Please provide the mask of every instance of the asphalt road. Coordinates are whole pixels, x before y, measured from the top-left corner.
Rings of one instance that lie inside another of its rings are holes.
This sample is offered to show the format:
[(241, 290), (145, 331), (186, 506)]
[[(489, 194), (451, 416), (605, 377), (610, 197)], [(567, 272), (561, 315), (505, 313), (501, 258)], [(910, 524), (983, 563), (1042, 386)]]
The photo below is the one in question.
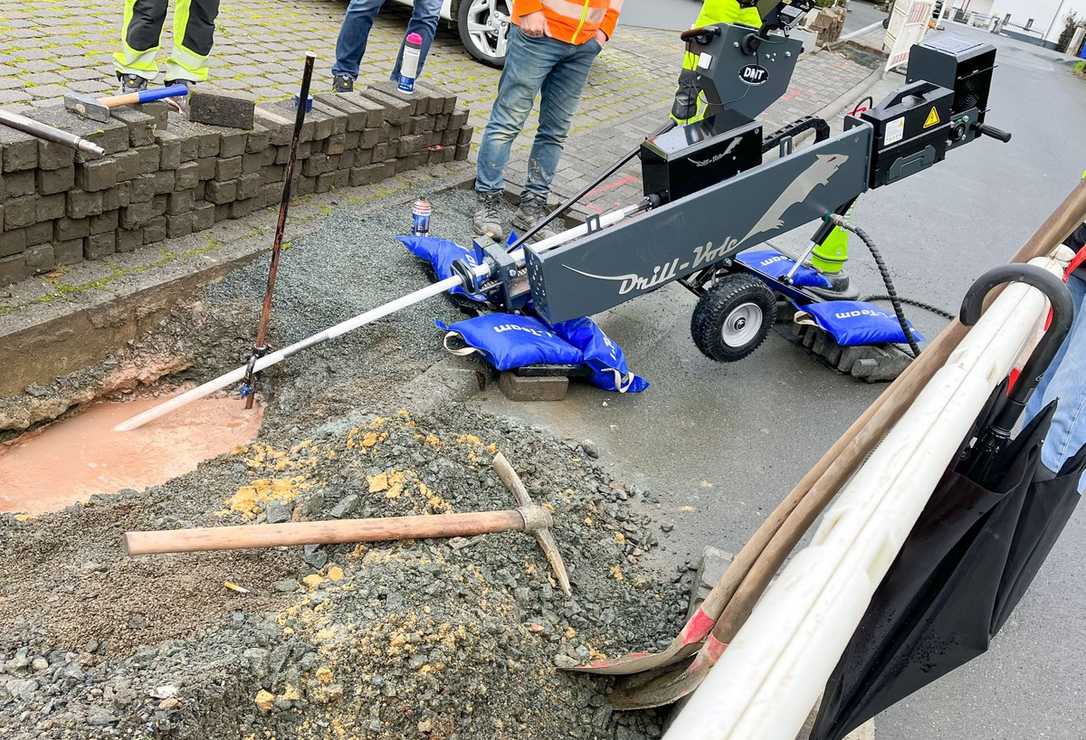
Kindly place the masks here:
[[(662, 524), (674, 524), (671, 533), (659, 533), (666, 549), (658, 558), (667, 569), (697, 556), (708, 543), (736, 551), (787, 491), (881, 390), (834, 374), (776, 335), (745, 362), (721, 367), (700, 356), (688, 337), (693, 298), (681, 288), (671, 286), (601, 316), (603, 326), (626, 350), (634, 368), (655, 383), (646, 395), (626, 398), (578, 387), (563, 404), (510, 404), (495, 390), (483, 402), (488, 408), (550, 427), (565, 437), (596, 440), (606, 461), (621, 477), (655, 491), (662, 501), (653, 509)], [(1040, 49), (953, 25), (953, 32), (997, 43), (1001, 51), (989, 122), (1016, 134), (1011, 145), (985, 140), (954, 153), (941, 165), (898, 185), (871, 193), (860, 201), (855, 217), (883, 247), (901, 294), (954, 310), (972, 280), (1013, 253), (1073, 187), (1086, 164), (1086, 138), (1080, 134), (1086, 117), (1086, 85)], [(1080, 575), (1086, 559), (1086, 511), (1080, 508), (1033, 587), (989, 654), (886, 712), (877, 722), (880, 740), (956, 740), (967, 737), (1000, 740), (1047, 738), (1079, 740), (1086, 734), (1086, 704), (1082, 687), (1086, 655), (1086, 580)], [(875, 292), (881, 288), (870, 260), (857, 245), (850, 268), (861, 288)], [(915, 321), (925, 330), (938, 331), (941, 321), (914, 312)], [(809, 233), (796, 233), (781, 245), (801, 247)]]

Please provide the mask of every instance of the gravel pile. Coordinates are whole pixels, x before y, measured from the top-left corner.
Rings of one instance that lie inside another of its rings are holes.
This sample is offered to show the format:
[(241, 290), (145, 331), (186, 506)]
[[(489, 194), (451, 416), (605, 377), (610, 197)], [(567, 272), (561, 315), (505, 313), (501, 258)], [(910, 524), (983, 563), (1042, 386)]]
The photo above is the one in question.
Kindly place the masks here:
[[(617, 714), (605, 706), (606, 683), (558, 670), (593, 657), (666, 644), (683, 622), (690, 573), (662, 579), (639, 564), (655, 545), (656, 525), (640, 511), (648, 495), (610, 479), (592, 457), (595, 450), (453, 404), (418, 419), (392, 405), (368, 407), (370, 411), (290, 430), (272, 428), (258, 442), (147, 493), (124, 493), (28, 521), (0, 518), (0, 625), (0, 737), (103, 737), (620, 738), (659, 737), (662, 717), (655, 713)], [(531, 535), (506, 533), (470, 539), (127, 558), (120, 539), (123, 531), (260, 522), (512, 509), (512, 498), (489, 465), (498, 449), (517, 467), (534, 499), (554, 511), (556, 539), (569, 568), (575, 597), (564, 599)]]

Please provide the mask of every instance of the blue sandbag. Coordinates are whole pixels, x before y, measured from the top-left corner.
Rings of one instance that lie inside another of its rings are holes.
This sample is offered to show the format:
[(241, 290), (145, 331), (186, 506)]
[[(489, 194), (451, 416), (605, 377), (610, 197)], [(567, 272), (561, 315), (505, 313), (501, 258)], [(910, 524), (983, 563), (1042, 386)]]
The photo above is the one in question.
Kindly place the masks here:
[[(449, 240), (427, 236), (399, 236), (395, 237), (415, 256), (428, 263), (439, 281), (453, 276), (452, 264), (456, 261), (462, 259), (475, 266), (482, 264), (484, 258), (481, 250), (475, 245), (471, 248), (463, 247)], [(470, 293), (460, 285), (448, 291), (452, 294), (464, 296), (473, 301), (484, 304), (487, 300), (485, 295)]]
[[(874, 304), (857, 301), (832, 301), (804, 306), (795, 316), (796, 323), (803, 325), (814, 325), (827, 332), (841, 346), (860, 346), (884, 344), (904, 344), (909, 342), (894, 314), (883, 310)], [(909, 322), (910, 330), (917, 344), (927, 341)]]
[[(464, 355), (479, 352), (498, 370), (503, 372), (530, 365), (582, 365), (583, 355), (581, 351), (559, 336), (541, 321), (532, 317), (502, 313), (491, 313), (448, 325), (439, 321), (435, 322), (436, 326), (446, 332), (446, 347), (451, 353)], [(468, 347), (463, 350), (454, 350), (447, 345), (451, 336), (459, 336)]]
[[(774, 249), (764, 249), (748, 250), (738, 255), (735, 259), (742, 264), (756, 271), (774, 279), (779, 280), (786, 276), (795, 264), (795, 260)], [(816, 270), (806, 266), (801, 266), (793, 277), (792, 286), (801, 287), (830, 288), (831, 284), (827, 278)]]
[(564, 339), (583, 353), (583, 363), (591, 370), (591, 382), (601, 389), (623, 393), (641, 393), (651, 386), (646, 380), (630, 371), (623, 350), (601, 330), (591, 318), (580, 318), (554, 324), (552, 328)]

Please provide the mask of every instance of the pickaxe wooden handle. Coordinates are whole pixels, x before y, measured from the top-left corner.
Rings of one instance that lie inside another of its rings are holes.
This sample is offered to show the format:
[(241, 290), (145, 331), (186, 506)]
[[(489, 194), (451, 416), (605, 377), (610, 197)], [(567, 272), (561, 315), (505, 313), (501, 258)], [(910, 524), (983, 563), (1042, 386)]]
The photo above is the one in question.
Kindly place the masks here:
[[(533, 532), (553, 571), (563, 593), (568, 599), (572, 594), (572, 589), (562, 557), (549, 526), (535, 529)], [(523, 482), (503, 454), (499, 452), (493, 460), (493, 466), (503, 483), (513, 494), (522, 509), (538, 509), (532, 500)]]
[(465, 537), (507, 531), (545, 531), (553, 524), (549, 512), (539, 507), (529, 506), (516, 510), (472, 513), (328, 521), (138, 532), (125, 533), (125, 541), (128, 554), (135, 555), (263, 548), (307, 544), (333, 544), (439, 538)]

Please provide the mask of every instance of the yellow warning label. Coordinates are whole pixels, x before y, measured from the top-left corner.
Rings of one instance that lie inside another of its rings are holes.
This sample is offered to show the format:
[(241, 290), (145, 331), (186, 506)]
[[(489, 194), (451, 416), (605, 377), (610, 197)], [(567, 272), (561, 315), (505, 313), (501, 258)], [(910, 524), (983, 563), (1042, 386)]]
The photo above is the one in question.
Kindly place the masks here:
[(937, 109), (933, 107), (926, 120), (924, 125), (924, 129), (926, 129), (941, 124), (942, 121)]

